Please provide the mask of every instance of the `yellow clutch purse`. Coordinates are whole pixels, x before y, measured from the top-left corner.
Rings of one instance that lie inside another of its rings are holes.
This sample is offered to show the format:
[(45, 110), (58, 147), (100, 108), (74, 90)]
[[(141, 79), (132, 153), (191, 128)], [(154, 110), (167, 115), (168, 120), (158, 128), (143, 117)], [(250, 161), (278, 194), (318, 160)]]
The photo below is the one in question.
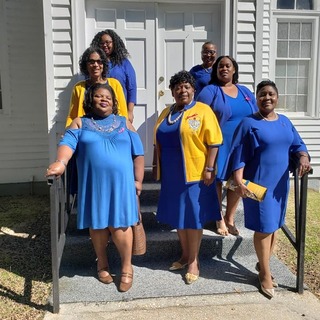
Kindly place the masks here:
[[(264, 200), (267, 190), (267, 188), (260, 185), (252, 182), (248, 180), (242, 179), (243, 184), (250, 190), (250, 194), (249, 192), (245, 195), (248, 197), (252, 199), (260, 202)], [(225, 188), (234, 191), (237, 187), (234, 183), (233, 179), (230, 178), (227, 182)]]

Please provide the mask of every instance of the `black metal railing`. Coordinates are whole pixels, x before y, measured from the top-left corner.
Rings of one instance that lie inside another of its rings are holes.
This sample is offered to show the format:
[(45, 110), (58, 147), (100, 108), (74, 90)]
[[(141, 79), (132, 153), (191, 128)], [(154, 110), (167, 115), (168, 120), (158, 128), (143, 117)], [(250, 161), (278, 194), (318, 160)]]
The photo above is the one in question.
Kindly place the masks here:
[(308, 175), (313, 173), (312, 169), (301, 177), (300, 178), (298, 174), (299, 170), (299, 160), (296, 158), (292, 158), (291, 163), (292, 171), (294, 179), (293, 183), (294, 189), (294, 196), (295, 218), (295, 228), (294, 233), (290, 231), (287, 225), (283, 225), (282, 229), (284, 233), (297, 252), (297, 270), (296, 285), (296, 289), (299, 294), (302, 294), (304, 290), (304, 272), (305, 250), (306, 228), (307, 204), (308, 180)]
[(66, 240), (66, 234), (65, 234), (68, 222), (68, 213), (66, 209), (66, 195), (64, 185), (64, 177), (56, 179), (51, 177), (49, 185), (51, 185), (50, 190), (50, 212), (51, 234), (51, 245), (52, 267), (52, 285), (53, 307), (53, 313), (58, 313), (60, 308), (59, 289), (59, 273), (60, 265), (65, 244)]

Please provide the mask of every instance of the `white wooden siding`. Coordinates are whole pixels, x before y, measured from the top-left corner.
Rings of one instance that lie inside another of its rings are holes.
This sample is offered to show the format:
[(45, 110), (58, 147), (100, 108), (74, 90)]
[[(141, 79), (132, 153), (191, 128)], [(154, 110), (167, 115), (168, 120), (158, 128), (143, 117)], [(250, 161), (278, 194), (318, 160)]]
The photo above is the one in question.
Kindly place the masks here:
[(64, 132), (65, 120), (68, 112), (71, 88), (72, 88), (77, 79), (74, 79), (74, 72), (73, 74), (74, 64), (78, 66), (78, 61), (73, 61), (72, 48), (72, 11), (71, 0), (51, 0), (52, 10), (52, 36), (53, 40), (54, 82), (55, 93), (56, 115), (54, 120), (55, 122), (55, 129), (57, 132), (56, 138), (59, 139), (60, 134)]
[(239, 67), (239, 83), (240, 83), (246, 86), (252, 91), (254, 91), (255, 69), (255, 41), (256, 33), (255, 0), (240, 1), (242, 0), (238, 1), (236, 16), (237, 25), (236, 30), (236, 59), (238, 63)]
[(5, 52), (3, 63), (6, 63), (6, 82), (11, 92), (5, 101), (6, 105), (4, 107), (6, 111), (0, 114), (0, 159), (1, 163), (0, 170), (0, 184), (20, 182), (43, 181), (44, 171), (48, 163), (48, 147), (45, 92), (45, 67), (43, 33), (42, 8), (37, 0), (11, 0), (2, 2), (0, 7), (3, 12), (5, 26), (2, 32), (4, 36)]

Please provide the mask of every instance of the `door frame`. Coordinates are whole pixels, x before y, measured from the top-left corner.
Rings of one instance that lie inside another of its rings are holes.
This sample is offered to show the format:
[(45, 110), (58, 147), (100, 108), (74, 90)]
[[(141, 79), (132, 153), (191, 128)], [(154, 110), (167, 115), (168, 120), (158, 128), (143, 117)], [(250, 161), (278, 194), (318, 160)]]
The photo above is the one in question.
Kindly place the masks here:
[[(221, 40), (221, 48), (219, 48), (220, 54), (228, 54), (234, 56), (235, 54), (235, 47), (236, 23), (233, 24), (236, 1), (234, 0), (200, 0), (197, 4), (220, 4), (222, 12), (221, 27), (221, 33), (225, 35)], [(86, 48), (85, 37), (85, 24), (84, 22), (86, 18), (86, 2), (91, 0), (71, 0), (72, 22), (72, 37), (73, 67), (74, 75), (78, 72), (78, 62), (81, 55)], [(155, 3), (187, 4), (194, 4), (194, 0), (157, 0), (159, 1), (151, 0), (141, 0), (138, 2)], [(117, 0), (119, 2), (131, 2), (133, 1)], [(109, 1), (101, 0), (107, 2)]]

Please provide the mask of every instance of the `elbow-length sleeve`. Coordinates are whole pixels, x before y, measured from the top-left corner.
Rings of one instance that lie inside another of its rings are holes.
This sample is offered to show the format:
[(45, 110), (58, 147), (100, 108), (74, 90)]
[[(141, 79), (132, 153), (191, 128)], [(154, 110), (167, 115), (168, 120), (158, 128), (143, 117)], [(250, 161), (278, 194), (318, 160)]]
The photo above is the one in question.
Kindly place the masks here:
[(259, 142), (257, 138), (257, 132), (258, 128), (252, 127), (246, 118), (241, 121), (235, 132), (229, 155), (228, 156), (225, 166), (222, 172), (222, 175), (226, 181), (231, 176), (232, 172), (239, 169), (244, 167), (248, 161), (254, 157), (255, 151), (259, 146)]
[(131, 103), (129, 102), (136, 104), (137, 96), (137, 91), (136, 74), (134, 69), (131, 63), (128, 59), (126, 59), (124, 65), (126, 77), (126, 84), (125, 84), (127, 92), (127, 103)]

